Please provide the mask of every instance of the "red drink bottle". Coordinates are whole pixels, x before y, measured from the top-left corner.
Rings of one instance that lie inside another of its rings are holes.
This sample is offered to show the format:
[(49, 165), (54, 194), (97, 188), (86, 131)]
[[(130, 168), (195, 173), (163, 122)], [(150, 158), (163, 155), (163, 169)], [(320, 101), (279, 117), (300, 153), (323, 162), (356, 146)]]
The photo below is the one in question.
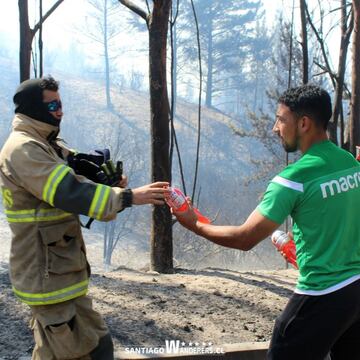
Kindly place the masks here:
[[(183, 212), (187, 210), (189, 206), (185, 196), (182, 192), (182, 191), (177, 188), (171, 187), (167, 188), (171, 191), (165, 198), (166, 203), (174, 210), (178, 212)], [(209, 224), (210, 220), (206, 217), (200, 213), (200, 212), (197, 208), (193, 207), (193, 209), (196, 214), (199, 221), (203, 223)]]
[(165, 197), (165, 200), (169, 207), (178, 212), (182, 212), (187, 210), (188, 208), (188, 203), (184, 194), (179, 189), (171, 187), (167, 189), (171, 191), (168, 196)]
[(296, 249), (294, 241), (290, 238), (288, 234), (283, 231), (277, 230), (272, 234), (271, 238), (272, 242), (279, 251), (283, 253), (287, 261), (293, 265), (297, 270), (299, 268), (298, 267), (296, 259)]

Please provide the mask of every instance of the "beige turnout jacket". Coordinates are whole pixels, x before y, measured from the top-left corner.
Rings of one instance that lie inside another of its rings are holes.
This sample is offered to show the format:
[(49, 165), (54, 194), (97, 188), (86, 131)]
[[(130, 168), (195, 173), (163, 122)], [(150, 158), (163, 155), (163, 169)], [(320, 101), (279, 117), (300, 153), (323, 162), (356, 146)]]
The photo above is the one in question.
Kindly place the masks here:
[(18, 113), (13, 120), (13, 129), (0, 154), (0, 182), (5, 214), (11, 228), (12, 238), (10, 261), (10, 276), (16, 296), (29, 305), (41, 305), (59, 303), (86, 294), (88, 285), (89, 267), (87, 263), (85, 245), (82, 237), (78, 213), (100, 220), (106, 221), (115, 218), (122, 205), (122, 189), (94, 183), (84, 177), (75, 174), (71, 168), (67, 166), (66, 158), (57, 152), (47, 139), (51, 133), (57, 132), (57, 127), (33, 119)]

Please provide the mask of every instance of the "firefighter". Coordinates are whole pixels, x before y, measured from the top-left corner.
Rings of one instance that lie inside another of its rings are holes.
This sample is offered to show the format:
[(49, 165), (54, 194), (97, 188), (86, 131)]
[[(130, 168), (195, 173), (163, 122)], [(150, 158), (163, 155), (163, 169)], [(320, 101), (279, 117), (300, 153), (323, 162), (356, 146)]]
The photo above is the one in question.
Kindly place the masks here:
[(37, 360), (68, 359), (113, 359), (113, 344), (109, 331), (102, 318), (93, 308), (91, 298), (87, 296), (90, 272), (78, 214), (82, 214), (101, 221), (108, 221), (114, 219), (119, 211), (133, 205), (149, 204), (162, 205), (168, 182), (158, 182), (133, 189), (120, 188), (128, 183), (125, 176), (116, 187), (95, 182), (80, 174), (70, 167), (67, 160), (71, 152), (58, 140), (59, 127), (63, 115), (58, 82), (50, 76), (44, 78), (27, 80), (20, 84), (14, 96), (15, 112), (12, 130), (0, 153), (0, 181), (5, 214), (9, 223), (12, 235), (10, 262), (10, 276), (14, 293), (23, 302), (29, 305), (33, 316), (31, 322), (35, 343), (32, 358)]

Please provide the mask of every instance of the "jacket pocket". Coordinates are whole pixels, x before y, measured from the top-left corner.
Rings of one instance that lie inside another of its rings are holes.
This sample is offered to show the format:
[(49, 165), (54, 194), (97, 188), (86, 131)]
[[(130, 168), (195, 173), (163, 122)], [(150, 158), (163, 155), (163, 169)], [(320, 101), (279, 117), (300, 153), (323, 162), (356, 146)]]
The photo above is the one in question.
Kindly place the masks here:
[(34, 315), (33, 328), (35, 340), (38, 345), (37, 349), (40, 359), (76, 359), (81, 358), (90, 352), (95, 347), (98, 340), (96, 337), (89, 339), (88, 333), (87, 329), (81, 326), (81, 316), (78, 314), (75, 302), (67, 302), (51, 307), (51, 305), (47, 311), (45, 306), (40, 308), (39, 312), (36, 308)]
[(80, 227), (77, 220), (72, 219), (72, 220), (57, 224), (39, 227), (39, 230), (42, 243), (44, 247), (45, 265), (45, 277), (48, 277), (50, 273), (61, 275), (67, 273), (80, 271), (86, 269), (86, 259)]

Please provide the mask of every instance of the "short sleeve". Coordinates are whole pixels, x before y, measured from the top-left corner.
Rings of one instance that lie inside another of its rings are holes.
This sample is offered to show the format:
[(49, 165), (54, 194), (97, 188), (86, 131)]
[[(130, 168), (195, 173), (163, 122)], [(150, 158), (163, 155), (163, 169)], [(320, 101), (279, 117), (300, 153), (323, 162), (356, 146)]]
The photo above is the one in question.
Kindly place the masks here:
[(299, 191), (283, 185), (272, 181), (268, 186), (262, 200), (258, 206), (257, 209), (262, 215), (270, 220), (275, 222), (279, 224), (282, 224), (288, 215), (292, 213), (295, 207), (299, 197), (302, 193)]

